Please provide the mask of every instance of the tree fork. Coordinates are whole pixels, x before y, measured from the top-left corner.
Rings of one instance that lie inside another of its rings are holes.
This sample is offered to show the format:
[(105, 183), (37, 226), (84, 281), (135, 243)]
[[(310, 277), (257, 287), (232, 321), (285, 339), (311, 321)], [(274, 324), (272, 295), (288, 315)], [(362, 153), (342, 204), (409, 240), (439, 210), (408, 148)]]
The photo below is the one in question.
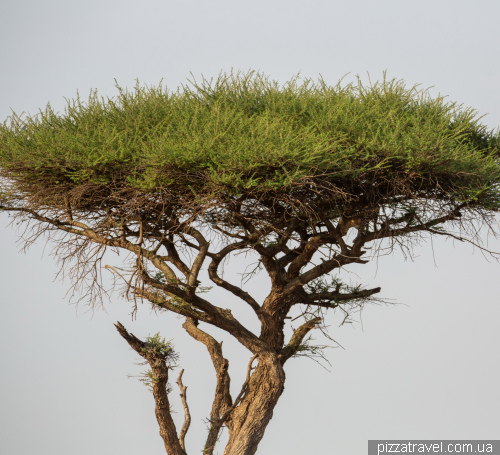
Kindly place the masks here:
[(259, 363), (248, 383), (248, 389), (241, 403), (232, 413), (232, 429), (228, 443), (223, 455), (254, 455), (270, 421), (275, 407), (284, 390), (285, 372), (278, 356), (274, 353), (264, 352), (259, 354)]

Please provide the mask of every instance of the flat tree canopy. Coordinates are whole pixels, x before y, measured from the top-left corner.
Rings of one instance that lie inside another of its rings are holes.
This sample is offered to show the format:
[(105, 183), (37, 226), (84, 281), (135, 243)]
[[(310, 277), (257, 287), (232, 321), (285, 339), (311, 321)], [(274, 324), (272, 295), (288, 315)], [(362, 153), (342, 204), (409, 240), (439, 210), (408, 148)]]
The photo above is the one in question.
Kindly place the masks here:
[[(94, 91), (86, 101), (71, 99), (62, 115), (49, 107), (32, 117), (11, 116), (0, 128), (0, 209), (14, 213), (32, 231), (28, 242), (44, 234), (52, 234), (63, 266), (94, 304), (103, 295), (99, 276), (102, 257), (107, 248), (128, 250), (132, 259), (124, 270), (110, 269), (123, 284), (128, 300), (147, 300), (155, 307), (185, 316), (184, 329), (208, 348), (218, 380), (204, 452), (211, 455), (223, 424), (230, 430), (226, 455), (255, 453), (284, 386), (283, 364), (294, 355), (318, 352), (306, 342), (309, 331), (322, 325), (326, 310), (341, 311), (347, 318), (381, 291), (343, 284), (334, 274), (347, 264), (360, 264), (397, 246), (412, 248), (422, 236), (444, 235), (482, 247), (478, 229), (484, 226), (494, 233), (493, 220), (500, 207), (500, 134), (487, 129), (474, 111), (397, 80), (387, 80), (366, 86), (360, 83), (335, 86), (296, 78), (282, 85), (256, 73), (221, 75), (217, 80), (194, 82), (173, 92), (163, 87), (136, 87), (132, 92), (118, 87), (118, 97), (103, 99)], [(149, 363), (160, 431), (168, 454), (186, 454), (184, 439), (190, 419), (181, 376), (178, 381), (186, 411), (186, 422), (178, 435), (169, 412), (167, 381), (176, 354), (159, 339), (140, 341), (117, 322), (118, 331)], [(252, 250), (272, 281), (267, 298), (261, 303), (242, 288), (225, 280), (219, 266), (235, 253)], [(250, 351), (251, 358), (242, 391), (234, 400), (229, 391), (228, 361), (223, 357), (221, 345), (203, 330), (201, 323), (213, 325), (231, 334)], [(261, 324), (261, 334), (255, 334), (229, 312), (199, 295), (206, 289), (198, 279), (203, 264), (207, 263), (210, 282), (232, 293), (234, 299), (250, 306)], [(284, 330), (290, 310), (299, 305), (303, 321), (290, 340), (285, 340)]]

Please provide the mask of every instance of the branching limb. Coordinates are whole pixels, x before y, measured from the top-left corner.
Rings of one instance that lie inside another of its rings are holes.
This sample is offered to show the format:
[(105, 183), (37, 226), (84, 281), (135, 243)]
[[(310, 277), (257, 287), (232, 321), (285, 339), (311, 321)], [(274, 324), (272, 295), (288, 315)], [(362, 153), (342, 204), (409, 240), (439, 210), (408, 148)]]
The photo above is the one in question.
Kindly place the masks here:
[(222, 426), (230, 417), (231, 413), (241, 402), (244, 398), (248, 390), (250, 379), (252, 369), (253, 371), (252, 365), (255, 359), (258, 357), (259, 353), (256, 353), (251, 359), (248, 365), (247, 370), (246, 379), (239, 394), (232, 405), (227, 409), (221, 417), (216, 420), (211, 422), (212, 423), (208, 437), (206, 442), (204, 451), (204, 455), (212, 455), (217, 441), (218, 435), (220, 430)]
[(193, 228), (189, 228), (188, 233), (194, 237), (198, 241), (199, 245), (199, 250), (198, 254), (195, 259), (188, 278), (188, 286), (194, 287), (198, 284), (198, 280), (197, 280), (199, 273), (207, 255), (209, 246), (209, 242), (205, 238), (199, 231)]
[[(214, 338), (205, 332), (198, 328), (197, 323), (193, 318), (187, 318), (183, 326), (190, 336), (205, 345), (209, 353), (216, 372), (216, 389), (211, 411), (210, 418), (211, 425), (205, 446), (205, 454), (212, 455), (216, 443), (218, 439), (221, 426), (215, 427), (213, 422), (218, 422), (220, 418), (232, 405), (232, 399), (230, 393), (230, 378), (228, 372), (228, 361), (223, 357), (222, 350), (222, 343), (218, 343)], [(232, 426), (227, 422), (228, 428)]]
[(327, 243), (336, 243), (335, 238), (330, 235), (331, 234), (324, 233), (313, 236), (309, 239), (305, 245), (303, 251), (291, 262), (287, 273), (287, 277), (290, 281), (298, 277), (302, 268), (310, 262), (315, 252), (323, 245)]
[[(201, 320), (217, 327), (231, 334), (242, 344), (252, 352), (258, 352), (269, 349), (265, 342), (261, 340), (254, 334), (240, 323), (231, 313), (230, 310), (220, 308), (203, 299), (197, 295), (192, 297), (178, 288), (167, 285), (163, 283), (155, 282), (155, 286), (162, 290), (167, 294), (171, 293), (176, 296), (180, 297), (181, 301), (179, 305), (171, 303), (168, 299), (168, 295), (162, 297), (161, 293), (155, 293), (147, 290), (135, 289), (136, 294), (151, 301), (153, 303), (181, 315)], [(149, 279), (145, 277), (145, 280), (148, 284), (155, 280)]]
[(426, 230), (432, 234), (449, 237), (454, 239), (458, 241), (467, 243), (477, 248), (483, 252), (488, 254), (497, 259), (500, 257), (500, 253), (495, 252), (488, 249), (484, 247), (478, 243), (466, 238), (453, 234), (449, 232), (442, 232), (434, 229), (428, 228), (430, 229)]
[(260, 307), (256, 300), (248, 293), (239, 287), (232, 284), (221, 278), (218, 273), (218, 267), (224, 258), (233, 251), (247, 247), (246, 242), (237, 242), (229, 245), (224, 248), (218, 253), (214, 255), (208, 269), (209, 277), (214, 283), (238, 297), (248, 304), (257, 315), (260, 311)]
[(336, 269), (352, 263), (366, 263), (367, 261), (362, 260), (358, 257), (354, 256), (351, 257), (342, 255), (336, 255), (331, 259), (327, 260), (305, 272), (287, 284), (284, 291), (284, 295), (289, 295), (293, 293), (301, 287), (319, 277), (327, 274)]
[(170, 236), (170, 238), (163, 241), (163, 243), (168, 254), (169, 255), (164, 258), (170, 262), (187, 278), (189, 278), (191, 274), (191, 271), (187, 265), (182, 261), (173, 241), (173, 236)]
[(339, 228), (338, 227), (334, 227), (331, 221), (326, 217), (322, 217), (321, 219), (322, 221), (325, 225), (326, 226), (329, 233), (336, 241), (340, 247), (343, 255), (348, 255), (348, 248), (342, 236)]
[(422, 231), (427, 231), (431, 228), (449, 221), (455, 220), (460, 217), (460, 210), (466, 206), (462, 204), (446, 215), (436, 218), (424, 223), (424, 222), (414, 226), (406, 226), (401, 228), (391, 229), (388, 223), (380, 230), (364, 235), (360, 235), (355, 241), (353, 247), (355, 248), (370, 241), (390, 237), (397, 237), (406, 234)]
[(174, 295), (169, 295), (167, 292), (163, 293), (154, 292), (149, 290), (137, 288), (133, 288), (132, 290), (136, 296), (150, 301), (152, 304), (164, 309), (186, 317), (192, 317), (208, 323), (211, 319), (209, 315), (195, 307), (185, 302), (181, 299)]
[(210, 355), (217, 377), (217, 383), (215, 396), (212, 408), (211, 416), (212, 420), (219, 418), (220, 414), (224, 412), (226, 408), (232, 406), (232, 401), (230, 393), (230, 378), (228, 372), (228, 361), (223, 357), (222, 348), (222, 343), (218, 343), (213, 337), (199, 328), (197, 322), (194, 318), (187, 317), (183, 325), (184, 328), (191, 337), (205, 345)]

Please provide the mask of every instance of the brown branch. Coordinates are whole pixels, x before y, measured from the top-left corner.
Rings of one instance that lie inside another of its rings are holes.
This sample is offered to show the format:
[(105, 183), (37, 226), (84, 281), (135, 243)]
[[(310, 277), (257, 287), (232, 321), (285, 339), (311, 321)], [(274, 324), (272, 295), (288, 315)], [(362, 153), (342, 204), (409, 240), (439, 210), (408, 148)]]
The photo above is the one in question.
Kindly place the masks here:
[(155, 402), (155, 410), (156, 416), (160, 429), (160, 434), (163, 439), (168, 455), (186, 455), (180, 444), (171, 414), (167, 391), (168, 375), (168, 368), (165, 356), (159, 353), (154, 352), (150, 349), (147, 349), (147, 344), (128, 332), (120, 322), (116, 322), (115, 327), (120, 334), (136, 352), (148, 362), (151, 367), (153, 378), (152, 385)]
[[(175, 286), (159, 282), (144, 274), (144, 281), (154, 287), (162, 290), (168, 294), (172, 294), (178, 297), (188, 304), (203, 312), (199, 317), (190, 310), (187, 306), (184, 308), (170, 305), (166, 301), (166, 308), (180, 314), (191, 317), (198, 318), (228, 332), (252, 352), (259, 352), (263, 350), (267, 350), (268, 346), (254, 334), (240, 323), (232, 314), (230, 310), (217, 307), (206, 300), (196, 295), (189, 294)], [(162, 300), (161, 296), (139, 289), (135, 291), (141, 293), (149, 300), (161, 306), (162, 306)]]
[(411, 233), (428, 230), (433, 227), (442, 223), (460, 218), (460, 210), (467, 205), (464, 203), (446, 215), (415, 226), (408, 226), (396, 229), (390, 229), (387, 225), (379, 231), (360, 236), (360, 238), (354, 242), (354, 247), (361, 243), (364, 244), (370, 241), (390, 237), (396, 237), (403, 234)]
[(278, 239), (279, 239), (276, 245), (266, 247), (267, 251), (273, 256), (281, 252), (288, 251), (286, 245), (291, 238), (293, 234), (297, 229), (300, 224), (299, 218), (294, 217), (288, 224), (284, 231), (277, 231)]
[(301, 325), (294, 333), (287, 346), (283, 348), (283, 349), (279, 357), (282, 365), (291, 357), (298, 351), (302, 342), (305, 337), (317, 324), (321, 322), (322, 318), (321, 317), (317, 317), (310, 320)]
[[(193, 243), (186, 239), (184, 235), (181, 233), (179, 233), (179, 237), (184, 244), (190, 248), (195, 249), (193, 250), (199, 251), (201, 250), (200, 246), (197, 245)], [(207, 251), (206, 255), (211, 258), (212, 258), (216, 255), (215, 254), (208, 251)]]
[(255, 245), (254, 248), (261, 256), (261, 261), (269, 276), (270, 277), (273, 290), (277, 290), (282, 288), (284, 284), (285, 272), (278, 259), (275, 259), (267, 249), (267, 248), (262, 245)]
[(241, 288), (234, 285), (221, 278), (218, 274), (218, 268), (223, 259), (231, 252), (248, 246), (243, 242), (238, 242), (229, 245), (224, 248), (217, 254), (213, 255), (212, 260), (208, 268), (209, 277), (214, 283), (238, 297), (249, 305), (257, 315), (260, 311), (260, 306), (252, 296)]
[(351, 257), (342, 255), (336, 255), (331, 259), (327, 260), (305, 272), (286, 285), (284, 291), (284, 295), (289, 295), (293, 293), (301, 287), (319, 277), (329, 273), (333, 270), (352, 263), (367, 263), (368, 261), (361, 260), (360, 258), (355, 256)]
[(165, 241), (163, 242), (168, 254), (169, 255), (164, 258), (173, 264), (174, 264), (177, 269), (187, 278), (191, 275), (191, 271), (189, 268), (181, 259), (173, 242), (173, 238), (163, 240)]
[(302, 268), (310, 262), (314, 254), (319, 248), (327, 243), (337, 243), (335, 238), (328, 233), (323, 233), (314, 236), (310, 238), (304, 246), (303, 250), (291, 263), (288, 269), (287, 276), (288, 280), (292, 280), (298, 277)]
[(258, 357), (259, 353), (254, 354), (249, 363), (247, 368), (247, 372), (245, 381), (239, 394), (232, 405), (228, 408), (220, 418), (215, 421), (212, 421), (212, 425), (203, 451), (204, 455), (212, 455), (215, 447), (215, 443), (217, 442), (217, 438), (214, 438), (216, 434), (218, 436), (220, 430), (223, 424), (229, 419), (232, 412), (241, 402), (244, 398), (248, 390), (251, 372), (253, 370), (252, 365), (255, 359)]
[[(369, 297), (380, 292), (382, 288), (378, 287), (376, 288), (358, 291), (347, 294), (341, 293), (338, 291), (334, 291), (322, 293), (305, 294), (303, 298), (297, 303), (300, 303), (314, 305), (318, 305), (328, 307), (326, 308), (336, 306), (331, 304), (330, 302), (344, 302), (352, 300), (360, 299), (364, 299)], [(323, 302), (326, 305), (322, 305)]]
[(195, 307), (192, 306), (186, 303), (184, 305), (180, 304), (174, 303), (175, 295), (162, 295), (139, 288), (132, 288), (134, 294), (141, 298), (148, 300), (154, 305), (183, 316), (189, 317), (193, 317), (202, 321), (209, 323), (211, 319), (209, 315)]
[(430, 228), (426, 230), (431, 233), (436, 235), (447, 236), (452, 238), (458, 241), (467, 243), (481, 250), (482, 252), (487, 253), (493, 257), (497, 259), (500, 255), (500, 253), (495, 252), (488, 249), (479, 244), (478, 243), (466, 238), (458, 236), (449, 232), (441, 232)]
[[(222, 350), (222, 343), (218, 343), (214, 338), (199, 328), (196, 321), (192, 318), (186, 318), (183, 327), (191, 337), (205, 345), (210, 355), (216, 374), (216, 388), (210, 416), (211, 425), (204, 452), (208, 455), (212, 455), (221, 427), (215, 428), (212, 422), (217, 422), (225, 411), (231, 407), (232, 403), (232, 399), (230, 393), (230, 378), (228, 372), (228, 361), (223, 357)], [(229, 421), (227, 426), (230, 427)]]
[(187, 395), (186, 397), (187, 386), (184, 386), (182, 382), (182, 376), (184, 372), (184, 368), (180, 372), (176, 381), (180, 390), (180, 395), (182, 403), (184, 409), (185, 419), (180, 432), (179, 437), (179, 442), (182, 449), (186, 452), (185, 441), (185, 437), (190, 425), (191, 421), (191, 417), (189, 409), (187, 402)]
[(325, 224), (330, 235), (333, 237), (340, 247), (343, 255), (348, 255), (348, 248), (342, 236), (338, 227), (334, 227), (331, 221), (325, 217), (321, 217), (321, 221)]
[(220, 423), (221, 425), (226, 421), (230, 414), (239, 404), (243, 399), (247, 391), (250, 379), (251, 371), (253, 370), (252, 365), (254, 360), (258, 357), (260, 353), (256, 353), (250, 360), (247, 369), (246, 379), (239, 394), (230, 408), (224, 413), (220, 419)]
[(278, 258), (278, 262), (281, 267), (284, 268), (290, 263), (298, 256), (301, 254), (305, 245), (301, 244), (298, 248), (292, 249), (284, 249), (284, 256)]
[(268, 248), (258, 242), (262, 240), (268, 234), (274, 230), (269, 227), (265, 227), (258, 229), (250, 223), (250, 221), (238, 212), (232, 210), (233, 217), (251, 234), (248, 238), (250, 245), (256, 251), (260, 254), (262, 263), (264, 266), (271, 280), (273, 289), (278, 289), (282, 287), (283, 283), (283, 269), (279, 263), (274, 257), (276, 253), (270, 248)]
[(210, 244), (201, 233), (201, 232), (194, 228), (188, 226), (184, 228), (184, 232), (193, 237), (198, 241), (199, 247), (199, 252), (194, 261), (189, 274), (188, 275), (188, 285), (193, 288), (197, 286), (198, 282), (197, 279), (202, 266), (204, 261), (207, 256), (208, 250)]
[[(191, 272), (179, 259), (180, 263), (176, 263), (175, 256), (178, 252), (173, 247), (174, 258), (157, 255), (148, 250), (121, 238), (107, 238), (102, 236), (97, 233), (86, 224), (76, 221), (64, 223), (58, 220), (51, 219), (38, 214), (30, 210), (24, 210), (22, 211), (29, 214), (39, 221), (44, 222), (57, 228), (69, 233), (85, 236), (90, 240), (101, 245), (125, 249), (139, 256), (143, 256), (150, 261), (161, 271), (167, 276), (172, 276), (173, 270), (164, 262), (166, 258), (175, 264), (178, 268), (184, 265), (188, 274)], [(75, 229), (69, 226), (74, 226), (80, 229)]]
[(204, 261), (207, 255), (209, 244), (207, 241), (205, 244), (201, 245), (200, 251), (195, 259), (195, 260), (191, 269), (191, 272), (188, 279), (188, 286), (195, 287), (199, 284), (198, 280), (198, 276)]

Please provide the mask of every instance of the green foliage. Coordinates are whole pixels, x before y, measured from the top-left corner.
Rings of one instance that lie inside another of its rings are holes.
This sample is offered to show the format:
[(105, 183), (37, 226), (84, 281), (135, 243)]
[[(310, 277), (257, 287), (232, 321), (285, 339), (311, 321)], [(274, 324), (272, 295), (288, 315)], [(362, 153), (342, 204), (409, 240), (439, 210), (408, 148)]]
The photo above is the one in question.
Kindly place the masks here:
[[(362, 291), (361, 285), (349, 285), (345, 283), (337, 277), (329, 275), (325, 276), (322, 276), (315, 280), (309, 283), (305, 286), (305, 290), (310, 294), (320, 293), (337, 292), (337, 293), (341, 292), (344, 294), (353, 294), (357, 292)], [(336, 301), (332, 299), (331, 304), (335, 306)]]
[(150, 337), (148, 336), (145, 341), (146, 345), (143, 349), (143, 351), (152, 353), (163, 356), (167, 358), (172, 358), (176, 355), (174, 350), (174, 346), (171, 340), (167, 341), (163, 338), (158, 333)]
[[(153, 375), (153, 373), (151, 369), (149, 369), (144, 372), (143, 372), (139, 378), (139, 381), (143, 383), (148, 388), (151, 393), (153, 392), (153, 384), (159, 382), (159, 379)], [(171, 384), (167, 383), (166, 388), (166, 394), (170, 393), (172, 390)]]
[(79, 97), (69, 101), (64, 114), (55, 113), (50, 106), (35, 116), (23, 119), (14, 115), (0, 127), (0, 166), (4, 175), (24, 183), (75, 186), (90, 182), (101, 185), (118, 183), (148, 192), (168, 187), (174, 191), (188, 190), (196, 195), (232, 194), (288, 191), (306, 178), (320, 177), (342, 188), (375, 176), (395, 186), (402, 177), (437, 181), (456, 200), (482, 199), (487, 208), (497, 208), (500, 204), (496, 190), (499, 179), (499, 135), (487, 130), (474, 111), (446, 101), (443, 97), (432, 98), (427, 91), (405, 86), (403, 81), (385, 80), (367, 87), (360, 83), (330, 86), (322, 80), (301, 82), (296, 77), (281, 86), (262, 75), (250, 72), (220, 76), (217, 80), (184, 86), (174, 92), (162, 87), (136, 87), (132, 92), (121, 88), (116, 98), (101, 99), (94, 91), (85, 103)]
[[(159, 333), (154, 334), (156, 335), (146, 337), (145, 346), (141, 349), (145, 353), (153, 354), (155, 356), (159, 356), (164, 358), (166, 362), (167, 368), (172, 369), (176, 366), (176, 362), (178, 359), (178, 354), (175, 352), (172, 340), (166, 341), (165, 338), (161, 337)], [(139, 381), (146, 385), (151, 392), (153, 391), (153, 386), (155, 383), (159, 383), (160, 379), (154, 375), (152, 370), (149, 369), (140, 374)], [(171, 392), (171, 386), (167, 382), (166, 387), (167, 394)], [(129, 378), (134, 376), (128, 375)]]

